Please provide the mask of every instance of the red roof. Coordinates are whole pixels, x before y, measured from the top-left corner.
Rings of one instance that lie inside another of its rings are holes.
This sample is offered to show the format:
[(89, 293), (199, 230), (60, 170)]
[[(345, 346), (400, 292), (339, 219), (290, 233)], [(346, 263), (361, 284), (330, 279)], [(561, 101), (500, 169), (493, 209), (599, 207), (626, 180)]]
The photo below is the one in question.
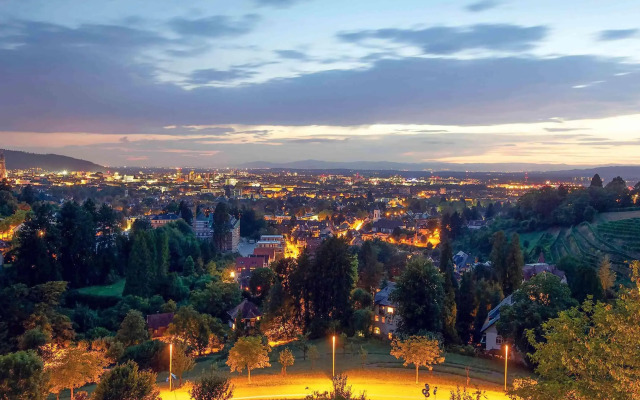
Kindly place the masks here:
[(266, 255), (269, 259), (270, 261), (275, 260), (276, 252), (277, 249), (273, 248), (255, 248), (253, 254), (256, 255)]
[(235, 261), (237, 269), (243, 268), (244, 269), (252, 269), (263, 268), (266, 260), (262, 257), (238, 257)]

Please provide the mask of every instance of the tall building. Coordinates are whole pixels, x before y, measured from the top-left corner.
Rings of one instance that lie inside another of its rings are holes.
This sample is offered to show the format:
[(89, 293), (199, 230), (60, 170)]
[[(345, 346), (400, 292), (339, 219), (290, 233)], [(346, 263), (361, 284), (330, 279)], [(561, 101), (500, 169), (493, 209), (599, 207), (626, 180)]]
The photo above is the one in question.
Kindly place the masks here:
[(4, 152), (2, 151), (0, 151), (0, 179), (4, 179), (8, 178), (8, 175), (6, 167)]

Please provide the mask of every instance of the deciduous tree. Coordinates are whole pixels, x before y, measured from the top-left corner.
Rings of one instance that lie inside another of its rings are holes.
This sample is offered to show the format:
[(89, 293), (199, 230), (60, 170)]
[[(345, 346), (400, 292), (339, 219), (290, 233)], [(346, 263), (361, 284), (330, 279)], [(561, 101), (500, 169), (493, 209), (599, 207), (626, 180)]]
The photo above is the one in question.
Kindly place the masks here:
[(160, 400), (159, 392), (155, 384), (156, 378), (156, 374), (148, 371), (140, 371), (138, 366), (134, 361), (130, 361), (124, 364), (118, 365), (103, 375), (91, 398), (93, 400), (118, 400), (122, 399), (149, 400)]
[(294, 364), (295, 358), (292, 353), (288, 348), (285, 348), (284, 350), (279, 353), (278, 361), (281, 365), (282, 367), (282, 373), (285, 377), (286, 375), (286, 369), (288, 366), (292, 366)]
[(229, 352), (229, 356), (226, 363), (230, 368), (232, 372), (236, 371), (240, 373), (246, 368), (248, 372), (248, 381), (251, 382), (251, 370), (267, 367), (271, 366), (268, 354), (270, 350), (268, 346), (263, 344), (261, 338), (256, 336), (251, 337), (240, 337), (233, 347)]
[(397, 338), (392, 341), (391, 348), (391, 355), (399, 359), (403, 359), (405, 367), (413, 363), (416, 369), (416, 383), (418, 383), (419, 375), (419, 367), (426, 367), (430, 372), (433, 368), (433, 365), (443, 363), (445, 359), (443, 356), (444, 352), (440, 342), (436, 339), (424, 336), (411, 336), (403, 340)]

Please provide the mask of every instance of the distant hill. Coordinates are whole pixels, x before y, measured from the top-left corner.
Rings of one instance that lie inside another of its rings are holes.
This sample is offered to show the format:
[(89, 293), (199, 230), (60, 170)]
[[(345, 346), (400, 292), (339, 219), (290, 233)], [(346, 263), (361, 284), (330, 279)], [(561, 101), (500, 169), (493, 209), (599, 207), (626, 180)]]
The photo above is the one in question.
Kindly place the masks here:
[(11, 150), (0, 150), (4, 152), (7, 170), (20, 169), (40, 168), (46, 171), (60, 171), (64, 170), (73, 171), (85, 171), (92, 172), (103, 171), (104, 167), (89, 161), (55, 154), (40, 154)]
[(545, 176), (564, 177), (570, 177), (583, 176), (590, 177), (597, 173), (607, 181), (617, 176), (621, 176), (627, 180), (640, 180), (640, 166), (593, 166), (580, 168), (565, 164), (506, 163), (471, 163), (465, 164), (434, 162), (416, 163), (391, 162), (383, 161), (360, 161), (338, 162), (315, 160), (303, 160), (290, 162), (274, 162), (258, 161), (246, 163), (240, 167), (254, 169), (262, 168), (279, 169), (341, 170), (409, 171), (422, 171), (426, 170), (442, 172), (447, 171), (468, 172), (500, 172), (504, 173), (525, 172), (544, 174)]
[(504, 163), (471, 163), (465, 164), (436, 162), (414, 163), (382, 161), (355, 161), (339, 162), (315, 160), (300, 160), (302, 161), (284, 162), (273, 163), (275, 162), (258, 161), (246, 163), (241, 166), (245, 168), (299, 169), (316, 169), (327, 170), (331, 169), (350, 170), (373, 170), (380, 171), (384, 170), (411, 171), (421, 171), (425, 170), (436, 171), (456, 171), (493, 172), (548, 171), (566, 170), (572, 167), (570, 165), (562, 164)]

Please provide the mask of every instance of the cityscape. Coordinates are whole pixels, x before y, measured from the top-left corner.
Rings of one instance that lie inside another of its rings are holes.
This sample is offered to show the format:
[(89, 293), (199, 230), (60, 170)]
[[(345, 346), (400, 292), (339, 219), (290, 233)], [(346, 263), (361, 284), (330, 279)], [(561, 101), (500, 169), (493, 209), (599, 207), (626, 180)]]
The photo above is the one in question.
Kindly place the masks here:
[(493, 0), (440, 2), (400, 1), (269, 0), (161, 2), (147, 0), (98, 2), (25, 0), (0, 3), (0, 249), (0, 400), (381, 400), (385, 399), (518, 400), (640, 400), (640, 181), (639, 84), (640, 4)]

